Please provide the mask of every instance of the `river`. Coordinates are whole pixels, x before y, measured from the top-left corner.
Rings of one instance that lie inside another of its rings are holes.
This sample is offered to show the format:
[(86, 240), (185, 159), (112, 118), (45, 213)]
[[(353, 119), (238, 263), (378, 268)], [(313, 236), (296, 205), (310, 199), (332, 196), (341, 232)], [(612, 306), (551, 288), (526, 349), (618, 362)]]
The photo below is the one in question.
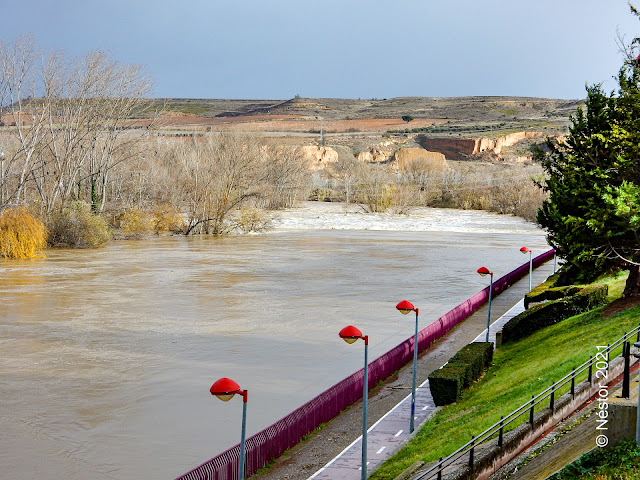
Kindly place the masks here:
[(361, 352), (338, 338), (339, 329), (352, 323), (370, 337), (370, 358), (378, 356), (412, 335), (414, 322), (394, 309), (397, 302), (406, 298), (420, 308), (421, 328), (488, 284), (474, 271), (484, 264), (499, 277), (529, 260), (518, 249), (527, 244), (537, 255), (547, 249), (543, 231), (520, 219), (486, 213), (424, 208), (409, 216), (343, 214), (339, 205), (306, 204), (301, 208), (281, 214), (268, 234), (231, 237), (169, 237), (132, 241), (117, 241), (97, 250), (50, 250), (45, 258), (18, 261), (0, 260), (0, 466), (0, 478), (89, 479), (174, 478), (239, 442), (242, 402), (238, 397), (224, 404), (208, 393), (209, 386), (220, 377), (231, 377), (249, 392), (247, 436), (254, 434), (361, 367)]

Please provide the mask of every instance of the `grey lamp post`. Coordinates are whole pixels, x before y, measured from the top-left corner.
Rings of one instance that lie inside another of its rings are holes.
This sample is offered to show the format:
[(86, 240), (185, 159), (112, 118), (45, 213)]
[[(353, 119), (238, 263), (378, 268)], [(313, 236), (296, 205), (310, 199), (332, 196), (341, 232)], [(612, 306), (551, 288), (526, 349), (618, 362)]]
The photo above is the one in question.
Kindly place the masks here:
[(489, 333), (490, 325), (491, 311), (492, 293), (492, 289), (493, 272), (489, 271), (486, 267), (480, 267), (476, 272), (482, 276), (490, 275), (490, 282), (488, 302), (488, 311), (487, 322), (486, 337), (485, 341), (489, 343)]
[(530, 258), (529, 259), (529, 292), (533, 291), (532, 290), (532, 250), (525, 246), (524, 246), (519, 250), (524, 254), (529, 253)]
[(210, 393), (216, 396), (223, 401), (228, 401), (236, 394), (242, 395), (243, 399), (243, 407), (241, 433), (240, 451), (238, 480), (244, 480), (245, 448), (246, 424), (246, 415), (248, 390), (242, 390), (236, 382), (228, 378), (223, 377), (215, 382), (210, 389)]
[(396, 305), (396, 307), (401, 313), (405, 315), (413, 311), (415, 312), (415, 324), (414, 347), (413, 370), (412, 389), (411, 406), (410, 429), (411, 434), (414, 430), (415, 405), (416, 383), (417, 360), (418, 346), (418, 325), (419, 309), (414, 307), (409, 301), (403, 300)]
[(347, 343), (352, 344), (359, 339), (363, 339), (365, 344), (364, 353), (364, 368), (363, 391), (363, 415), (362, 438), (362, 454), (361, 479), (366, 480), (367, 476), (367, 437), (368, 393), (368, 336), (363, 336), (360, 330), (353, 326), (348, 326), (339, 331), (339, 336)]

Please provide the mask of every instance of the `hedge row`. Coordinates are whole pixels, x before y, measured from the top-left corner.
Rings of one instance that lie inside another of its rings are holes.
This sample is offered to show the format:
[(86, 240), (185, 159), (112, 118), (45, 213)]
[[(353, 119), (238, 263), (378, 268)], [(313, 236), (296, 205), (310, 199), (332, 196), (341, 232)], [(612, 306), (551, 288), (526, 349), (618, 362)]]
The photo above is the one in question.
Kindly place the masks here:
[[(505, 324), (502, 330), (502, 339), (503, 343), (523, 338), (542, 328), (559, 322), (567, 318), (587, 311), (598, 306), (607, 304), (608, 286), (599, 284), (595, 284), (582, 288), (575, 294), (541, 304), (533, 306), (524, 312), (514, 317)], [(559, 288), (551, 288), (557, 293), (550, 293), (551, 296), (562, 293)]]
[(493, 358), (493, 344), (489, 342), (474, 342), (464, 347), (453, 356), (445, 366), (429, 374), (429, 385), (435, 404), (439, 406), (453, 403), (459, 399), (463, 389), (467, 388), (484, 373), (491, 363)]
[(560, 272), (559, 272), (549, 277), (544, 283), (537, 286), (529, 293), (525, 294), (524, 301), (525, 308), (529, 308), (530, 303), (537, 303), (545, 301), (554, 300), (577, 294), (583, 287), (574, 285), (566, 286), (556, 286), (560, 277)]
[(580, 292), (584, 287), (572, 286), (555, 287), (544, 290), (543, 291), (527, 293), (524, 298), (524, 305), (527, 309), (531, 303), (553, 300), (557, 300), (563, 298), (573, 296)]

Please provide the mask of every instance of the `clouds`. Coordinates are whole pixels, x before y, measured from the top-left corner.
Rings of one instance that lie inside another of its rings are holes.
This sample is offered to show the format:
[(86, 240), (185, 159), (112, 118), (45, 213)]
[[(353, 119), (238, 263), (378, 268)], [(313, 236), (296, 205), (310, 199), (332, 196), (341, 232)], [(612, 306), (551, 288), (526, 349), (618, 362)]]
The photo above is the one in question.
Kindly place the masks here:
[(121, 62), (143, 64), (154, 77), (158, 97), (289, 98), (297, 93), (312, 97), (386, 98), (396, 96), (520, 95), (565, 98), (584, 97), (584, 84), (606, 81), (617, 72), (621, 59), (615, 42), (616, 28), (634, 37), (638, 24), (624, 0), (576, 0), (550, 1), (462, 0), (447, 2), (403, 1), (271, 0), (234, 1), (114, 0), (60, 1), (33, 0), (29, 2), (4, 2), (0, 7), (0, 16), (5, 20), (0, 38), (11, 41), (23, 33), (32, 32), (41, 46), (66, 49), (71, 55), (81, 55), (92, 49), (107, 49)]

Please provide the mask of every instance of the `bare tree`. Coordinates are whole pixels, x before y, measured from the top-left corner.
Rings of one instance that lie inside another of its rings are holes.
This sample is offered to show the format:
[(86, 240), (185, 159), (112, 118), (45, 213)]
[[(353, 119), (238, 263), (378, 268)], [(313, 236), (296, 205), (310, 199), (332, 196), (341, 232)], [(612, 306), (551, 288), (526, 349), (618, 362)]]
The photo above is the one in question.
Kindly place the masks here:
[[(126, 136), (126, 121), (141, 104), (150, 87), (150, 83), (138, 66), (121, 65), (111, 60), (102, 52), (95, 51), (76, 61), (67, 62), (64, 57), (54, 53), (45, 65), (42, 76), (44, 83), (46, 104), (48, 115), (47, 127), (48, 139), (46, 155), (42, 162), (51, 162), (52, 166), (44, 172), (43, 179), (50, 177), (47, 197), (42, 200), (49, 212), (57, 203), (64, 203), (74, 196), (74, 190), (84, 183), (89, 186), (93, 211), (103, 211), (106, 199), (108, 179), (111, 169), (120, 162), (130, 159), (136, 154), (135, 146), (141, 135)], [(78, 191), (75, 197), (81, 197), (82, 192)]]
[[(130, 158), (135, 154), (134, 146), (141, 135), (127, 135), (125, 120), (131, 118), (134, 111), (139, 110), (150, 87), (150, 83), (139, 67), (118, 64), (101, 51), (93, 52), (80, 59), (68, 59), (62, 52), (51, 52), (43, 56), (40, 63), (41, 67), (36, 69), (37, 57), (31, 39), (22, 39), (11, 46), (0, 46), (0, 107), (12, 121), (10, 130), (20, 145), (11, 156), (0, 180), (5, 187), (10, 175), (14, 178), (9, 201), (26, 201), (26, 185), (30, 182), (44, 212), (47, 213), (71, 200), (86, 197), (90, 191), (94, 211), (102, 210), (105, 204), (110, 170), (117, 164)], [(80, 189), (84, 181), (88, 185), (87, 194)]]
[(385, 212), (391, 206), (392, 200), (391, 176), (387, 166), (383, 165), (373, 164), (366, 167), (362, 182), (358, 185), (357, 192), (358, 201), (366, 212), (373, 213)]
[(179, 167), (178, 181), (183, 185), (184, 199), (187, 204), (188, 217), (185, 235), (196, 232), (217, 234), (226, 233), (231, 227), (227, 221), (227, 216), (232, 210), (240, 208), (246, 201), (259, 197), (263, 174), (261, 167), (264, 150), (256, 138), (228, 133), (214, 133), (202, 139), (194, 139), (186, 148)]
[(308, 189), (309, 183), (306, 179), (308, 171), (304, 164), (299, 148), (285, 146), (281, 147), (269, 146), (266, 151), (264, 170), (264, 188), (261, 193), (263, 205), (269, 209), (279, 209), (291, 207), (302, 192)]
[(337, 162), (336, 162), (329, 167), (329, 174), (340, 182), (345, 196), (345, 214), (347, 213), (350, 202), (356, 186), (361, 179), (365, 170), (365, 166), (354, 157), (352, 158), (340, 156)]
[[(34, 156), (40, 147), (46, 118), (45, 111), (34, 97), (36, 90), (36, 80), (35, 69), (36, 55), (34, 43), (31, 37), (22, 37), (11, 45), (0, 44), (0, 111), (7, 120), (17, 142), (17, 147), (5, 160), (1, 174), (0, 187), (7, 194), (3, 195), (5, 204), (19, 203), (25, 196), (25, 185), (32, 171), (32, 164)], [(9, 181), (13, 176), (13, 182)]]

